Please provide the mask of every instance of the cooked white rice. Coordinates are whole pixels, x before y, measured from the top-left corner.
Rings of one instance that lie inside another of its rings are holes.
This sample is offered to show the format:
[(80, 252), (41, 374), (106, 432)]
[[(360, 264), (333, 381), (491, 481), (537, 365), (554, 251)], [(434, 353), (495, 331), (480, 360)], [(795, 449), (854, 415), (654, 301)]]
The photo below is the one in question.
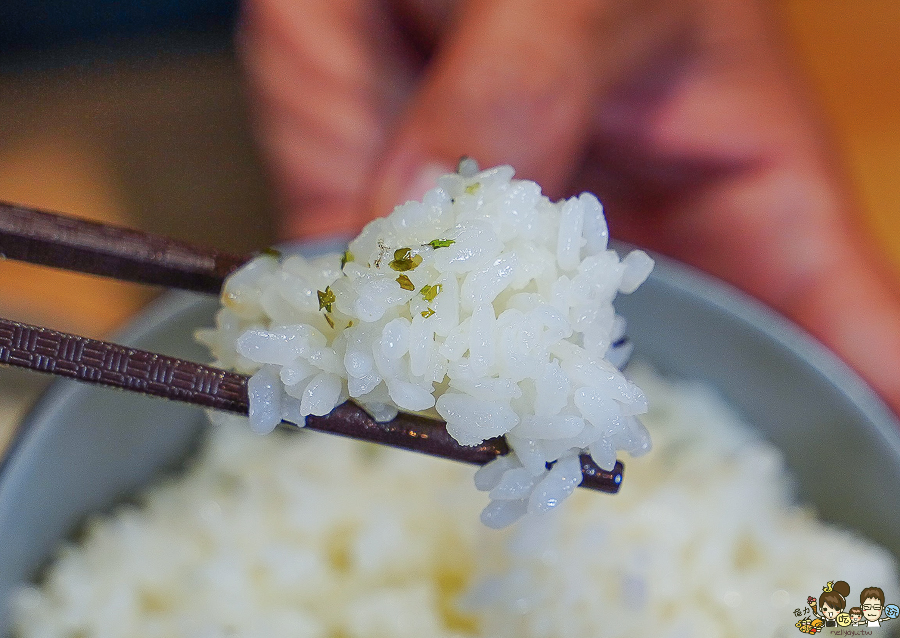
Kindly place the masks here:
[(643, 393), (616, 368), (623, 354), (610, 346), (624, 333), (612, 304), (617, 292), (630, 293), (648, 276), (654, 262), (640, 250), (621, 258), (607, 246), (608, 232), (600, 203), (590, 193), (555, 203), (542, 196), (537, 183), (513, 179), (513, 169), (505, 165), (479, 173), (470, 161), (458, 173), (442, 177), (420, 202), (408, 202), (367, 226), (343, 258), (337, 254), (313, 260), (262, 256), (231, 277), (225, 286), (216, 329), (199, 335), (211, 348), (219, 364), (253, 374), (249, 384), (251, 425), (256, 432), (270, 432), (282, 419), (303, 425), (305, 415), (323, 415), (350, 397), (381, 421), (393, 418), (398, 411), (437, 411), (458, 443), (471, 446), (504, 434), (513, 453), (488, 465), (476, 478), (478, 488), (490, 492), (491, 502), (481, 515), (488, 526), (503, 527), (525, 514), (549, 511), (572, 493), (581, 480), (580, 454), (589, 453), (601, 468), (612, 470), (619, 450), (636, 456), (649, 450), (650, 438), (636, 416), (648, 408)]
[(795, 612), (828, 581), (844, 579), (855, 591), (876, 583), (891, 602), (900, 599), (894, 559), (888, 552), (858, 537), (817, 521), (810, 509), (793, 505), (782, 455), (760, 439), (706, 388), (687, 384), (671, 385), (642, 370), (638, 376), (652, 406), (645, 419), (655, 438), (655, 453), (629, 462), (623, 489), (616, 497), (580, 490), (563, 509), (497, 534), (472, 521), (481, 504), (469, 488), (473, 470), (467, 466), (312, 433), (253, 436), (245, 424), (215, 426), (200, 456), (185, 474), (149, 489), (139, 507), (127, 506), (90, 522), (81, 544), (64, 547), (40, 586), (24, 589), (15, 600), (16, 627), (20, 637), (111, 637), (420, 638), (474, 636), (535, 638), (574, 637), (768, 637), (797, 635)]

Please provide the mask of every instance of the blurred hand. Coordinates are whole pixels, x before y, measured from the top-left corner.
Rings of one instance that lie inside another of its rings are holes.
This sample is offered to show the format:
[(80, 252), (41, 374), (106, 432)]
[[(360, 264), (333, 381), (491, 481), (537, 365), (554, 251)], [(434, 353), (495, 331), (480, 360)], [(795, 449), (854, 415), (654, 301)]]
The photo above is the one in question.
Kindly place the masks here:
[(438, 174), (452, 170), (461, 155), (470, 155), (485, 167), (509, 162), (520, 177), (536, 180), (552, 198), (590, 189), (604, 202), (612, 235), (676, 257), (721, 277), (780, 310), (826, 342), (867, 378), (900, 414), (900, 297), (858, 231), (855, 207), (834, 165), (834, 153), (806, 107), (806, 100), (762, 0), (395, 0), (245, 0), (239, 44), (248, 75), (258, 134), (283, 214), (282, 233), (293, 238), (356, 232), (372, 217), (388, 213), (395, 204), (421, 195)]

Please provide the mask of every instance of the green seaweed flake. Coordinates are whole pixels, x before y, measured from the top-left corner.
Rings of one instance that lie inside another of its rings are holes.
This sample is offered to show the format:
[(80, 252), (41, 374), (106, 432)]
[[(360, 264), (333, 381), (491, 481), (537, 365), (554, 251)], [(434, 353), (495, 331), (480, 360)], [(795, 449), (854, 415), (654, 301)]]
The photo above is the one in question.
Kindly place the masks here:
[(343, 253), (341, 259), (340, 266), (343, 271), (344, 266), (348, 263), (353, 262), (355, 259), (353, 253), (348, 250)]
[(435, 314), (435, 312), (432, 308), (428, 307), (427, 310), (423, 311), (420, 313), (422, 317), (427, 318)]
[(415, 286), (406, 274), (400, 274), (396, 280), (402, 289), (410, 291), (415, 291)]
[(336, 300), (334, 293), (329, 286), (324, 290), (326, 291), (317, 290), (318, 301), (319, 305), (319, 310), (326, 310), (326, 312), (332, 312), (333, 304)]
[(394, 270), (399, 272), (403, 272), (411, 270), (415, 268), (421, 264), (423, 260), (421, 255), (413, 253), (410, 248), (406, 247), (395, 250), (394, 255), (394, 259), (389, 263), (389, 267)]
[(435, 239), (424, 245), (430, 246), (434, 249), (448, 247), (455, 243), (455, 240), (449, 239)]
[(435, 299), (438, 294), (442, 291), (442, 284), (436, 284), (434, 285), (427, 285), (423, 286), (420, 292), (422, 296), (426, 301), (431, 302)]
[(260, 254), (264, 256), (272, 257), (280, 260), (282, 257), (282, 252), (276, 249), (271, 247), (267, 247), (262, 250)]
[(481, 186), (480, 182), (476, 182), (471, 184), (464, 189), (467, 194), (473, 195), (479, 190)]

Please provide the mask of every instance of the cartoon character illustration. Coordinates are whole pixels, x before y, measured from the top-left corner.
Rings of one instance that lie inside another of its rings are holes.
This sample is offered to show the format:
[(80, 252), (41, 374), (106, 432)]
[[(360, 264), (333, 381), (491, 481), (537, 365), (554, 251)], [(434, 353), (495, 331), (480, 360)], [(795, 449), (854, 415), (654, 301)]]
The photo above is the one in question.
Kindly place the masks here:
[(879, 627), (883, 621), (892, 620), (896, 618), (900, 615), (900, 607), (892, 604), (885, 606), (885, 598), (883, 590), (877, 587), (867, 587), (860, 592), (860, 604), (865, 622), (859, 622), (868, 627)]
[(850, 592), (850, 585), (844, 581), (829, 581), (823, 588), (823, 592), (819, 598), (818, 603), (818, 610), (814, 598), (809, 596), (808, 600), (809, 604), (813, 611), (813, 614), (823, 621), (825, 627), (838, 627), (837, 617), (843, 611), (846, 606), (846, 597)]
[(808, 609), (796, 608), (793, 613), (798, 618), (812, 610), (812, 619), (808, 616), (794, 623), (801, 633), (815, 634), (827, 628), (855, 626), (880, 627), (883, 622), (900, 617), (900, 606), (893, 604), (885, 604), (885, 592), (879, 587), (867, 587), (860, 592), (860, 606), (854, 606), (845, 613), (846, 599), (850, 592), (850, 585), (844, 581), (830, 581), (823, 587), (823, 591), (818, 600), (810, 595), (807, 600)]

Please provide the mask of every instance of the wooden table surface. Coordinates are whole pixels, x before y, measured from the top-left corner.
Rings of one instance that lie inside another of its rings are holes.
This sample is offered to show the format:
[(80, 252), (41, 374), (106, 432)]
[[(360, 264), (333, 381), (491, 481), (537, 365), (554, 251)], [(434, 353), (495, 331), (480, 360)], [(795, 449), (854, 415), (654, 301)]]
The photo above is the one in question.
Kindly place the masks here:
[[(234, 250), (249, 250), (272, 242), (264, 185), (247, 132), (237, 69), (227, 50), (193, 45), (147, 55), (125, 53), (92, 63), (24, 63), (0, 71), (0, 198), (133, 226)], [(900, 3), (896, 0), (788, 0), (780, 3), (785, 27), (821, 101), (865, 208), (865, 222), (873, 246), (895, 266), (900, 286), (900, 142)], [(0, 315), (92, 336), (104, 336), (119, 327), (156, 293), (149, 289), (10, 263), (0, 263)], [(8, 370), (0, 370), (0, 447), (41, 386), (42, 379)]]

